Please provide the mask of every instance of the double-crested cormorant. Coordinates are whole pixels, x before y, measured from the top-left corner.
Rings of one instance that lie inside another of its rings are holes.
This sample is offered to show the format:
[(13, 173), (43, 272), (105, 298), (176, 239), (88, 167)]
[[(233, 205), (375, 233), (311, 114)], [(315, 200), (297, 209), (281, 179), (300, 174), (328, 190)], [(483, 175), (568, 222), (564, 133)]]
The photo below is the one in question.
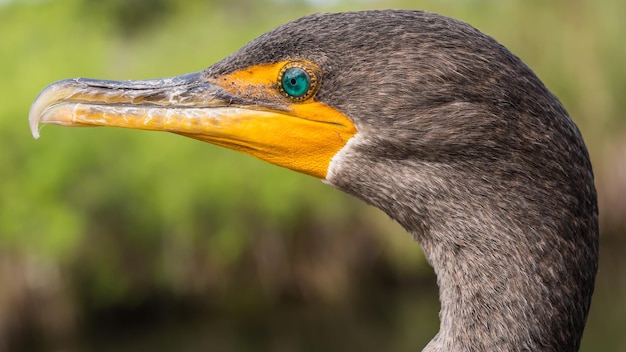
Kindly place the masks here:
[(462, 22), (434, 14), (414, 11), (370, 11), (312, 15), (287, 23), (263, 35), (204, 71), (162, 80), (130, 81), (105, 81), (80, 78), (53, 83), (40, 94), (31, 107), (30, 124), (36, 138), (40, 123), (80, 126), (109, 126), (168, 131), (236, 150), (318, 178), (383, 210), (416, 237), (435, 272), (440, 290), (440, 330), (424, 351), (577, 351), (590, 305), (598, 259), (598, 228), (596, 193), (588, 153), (578, 130), (564, 108), (524, 63), (493, 39)]

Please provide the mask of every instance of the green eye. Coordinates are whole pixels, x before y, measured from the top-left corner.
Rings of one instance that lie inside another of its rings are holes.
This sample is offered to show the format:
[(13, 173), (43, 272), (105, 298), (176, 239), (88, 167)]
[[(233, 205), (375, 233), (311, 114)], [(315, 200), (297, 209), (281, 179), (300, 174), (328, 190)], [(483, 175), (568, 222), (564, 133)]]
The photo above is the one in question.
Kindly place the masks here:
[(287, 94), (292, 97), (297, 98), (303, 97), (308, 91), (311, 85), (311, 81), (309, 76), (306, 71), (298, 67), (293, 67), (287, 69), (284, 73), (281, 80), (282, 88), (285, 92)]
[(278, 78), (278, 89), (286, 96), (297, 102), (305, 101), (310, 98), (316, 93), (319, 83), (320, 70), (318, 66), (308, 61), (293, 61), (287, 63), (280, 71)]

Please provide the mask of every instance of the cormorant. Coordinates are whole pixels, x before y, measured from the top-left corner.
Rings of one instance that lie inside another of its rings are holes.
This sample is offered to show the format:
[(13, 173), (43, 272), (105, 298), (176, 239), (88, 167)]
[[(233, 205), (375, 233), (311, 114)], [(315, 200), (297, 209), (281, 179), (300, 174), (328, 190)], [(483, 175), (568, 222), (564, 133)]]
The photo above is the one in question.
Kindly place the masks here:
[(41, 92), (31, 107), (30, 126), (36, 138), (40, 122), (72, 126), (111, 126), (172, 132), (250, 154), (269, 162), (320, 178), (329, 184), (383, 210), (416, 238), (437, 275), (441, 301), (440, 330), (424, 351), (578, 351), (591, 300), (598, 260), (598, 211), (591, 164), (581, 134), (560, 102), (522, 61), (490, 37), (467, 24), (439, 15), (416, 11), (388, 10), (378, 11), (315, 14), (287, 23), (258, 37), (233, 54), (203, 71), (167, 79), (138, 81), (109, 81), (78, 78), (54, 83)]

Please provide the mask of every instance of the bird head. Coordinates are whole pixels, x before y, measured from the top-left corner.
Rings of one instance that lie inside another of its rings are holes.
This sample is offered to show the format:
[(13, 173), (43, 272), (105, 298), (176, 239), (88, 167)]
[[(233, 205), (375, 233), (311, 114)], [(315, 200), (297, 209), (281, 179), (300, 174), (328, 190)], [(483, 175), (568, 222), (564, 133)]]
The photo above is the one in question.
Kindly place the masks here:
[[(238, 51), (200, 72), (164, 79), (137, 81), (111, 81), (77, 78), (53, 83), (40, 93), (31, 108), (30, 123), (33, 136), (38, 137), (41, 123), (71, 126), (109, 126), (171, 132), (246, 153), (274, 164), (317, 177), (384, 209), (387, 203), (396, 205), (419, 180), (428, 181), (418, 192), (419, 199), (409, 194), (412, 209), (424, 206), (423, 200), (448, 192), (451, 188), (477, 189), (466, 186), (470, 179), (495, 178), (499, 173), (515, 177), (517, 168), (540, 178), (544, 167), (554, 167), (553, 160), (561, 158), (560, 149), (568, 147), (553, 134), (565, 135), (580, 146), (578, 132), (560, 104), (522, 62), (494, 40), (466, 24), (443, 16), (413, 11), (371, 11), (311, 15), (280, 26), (250, 42)], [(565, 127), (549, 122), (555, 117), (566, 120)], [(377, 199), (384, 194), (388, 202)]]
[[(456, 78), (476, 82), (473, 76), (481, 75), (468, 64), (476, 54), (464, 52), (462, 42), (473, 35), (444, 29), (451, 20), (423, 13), (387, 12), (385, 16), (372, 16), (368, 13), (317, 14), (288, 23), (261, 36), (230, 56), (201, 72), (165, 79), (137, 81), (112, 81), (77, 78), (53, 83), (42, 92), (33, 104), (30, 114), (31, 133), (38, 138), (40, 124), (57, 124), (69, 126), (108, 126), (172, 132), (246, 153), (283, 167), (325, 179), (332, 159), (357, 132), (370, 142), (388, 144), (384, 152), (413, 153), (415, 149), (427, 151), (409, 144), (425, 142), (401, 137), (420, 130), (423, 135), (438, 130), (415, 124), (423, 112), (456, 100), (459, 94)], [(434, 146), (424, 143), (432, 151)]]

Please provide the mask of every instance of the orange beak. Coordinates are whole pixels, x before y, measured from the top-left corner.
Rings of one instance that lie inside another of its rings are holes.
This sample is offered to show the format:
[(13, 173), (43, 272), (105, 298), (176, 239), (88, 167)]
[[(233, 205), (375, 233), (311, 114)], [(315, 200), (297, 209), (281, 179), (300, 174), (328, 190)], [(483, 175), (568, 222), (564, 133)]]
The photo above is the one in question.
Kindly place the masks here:
[[(235, 83), (241, 85), (247, 82), (230, 82), (232, 75), (210, 79), (201, 72), (171, 78), (139, 81), (109, 81), (78, 78), (56, 82), (50, 85), (41, 92), (32, 105), (29, 117), (30, 127), (34, 137), (39, 138), (39, 124), (55, 124), (69, 126), (107, 126), (171, 132), (243, 152), (283, 167), (324, 179), (331, 159), (356, 132), (353, 123), (342, 113), (324, 104), (313, 100), (295, 103), (277, 99), (269, 100), (253, 99), (228, 89)], [(276, 89), (271, 84), (263, 85), (256, 83), (248, 89), (266, 92)]]

